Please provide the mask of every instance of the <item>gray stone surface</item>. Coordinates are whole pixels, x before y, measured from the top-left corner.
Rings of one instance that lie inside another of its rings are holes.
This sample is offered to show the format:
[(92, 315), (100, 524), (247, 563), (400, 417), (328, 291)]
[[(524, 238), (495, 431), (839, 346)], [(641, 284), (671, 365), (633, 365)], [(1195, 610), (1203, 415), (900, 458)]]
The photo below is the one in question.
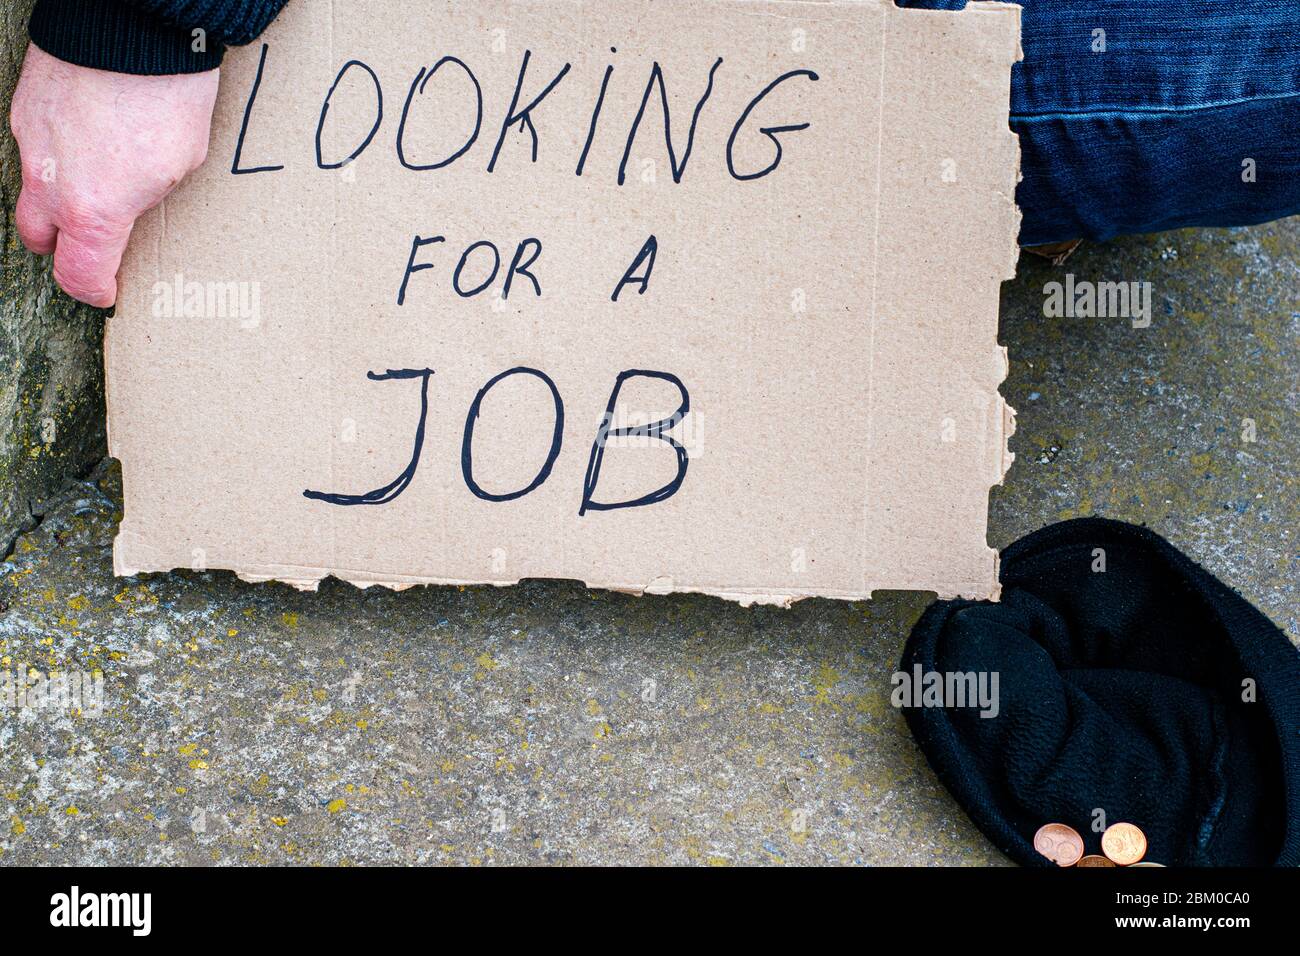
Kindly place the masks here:
[(7, 551), (15, 534), (43, 512), (46, 500), (71, 477), (84, 475), (105, 452), (100, 344), (104, 313), (78, 304), (56, 289), (50, 277), (49, 260), (36, 258), (21, 246), (12, 219), (22, 177), (17, 149), (8, 129), (10, 99), (27, 43), (26, 26), (32, 0), (0, 4), (0, 115), (4, 116), (0, 138), (0, 551)]
[[(909, 629), (930, 598), (922, 593), (883, 593), (868, 603), (804, 602), (789, 610), (741, 608), (702, 597), (634, 598), (560, 582), (531, 582), (515, 588), (430, 588), (396, 594), (328, 582), (317, 595), (240, 583), (225, 573), (176, 573), (124, 580), (111, 577), (109, 546), (119, 505), (116, 469), (107, 467), (67, 496), (0, 566), (0, 662), (7, 668), (103, 671), (107, 698), (102, 716), (33, 710), (0, 713), (0, 863), (832, 863), (1005, 864), (937, 783), (888, 700), (888, 682)], [(1002, 336), (1013, 361), (1004, 392), (1019, 411), (1015, 466), (991, 498), (990, 541), (1000, 546), (1052, 521), (1093, 512), (1151, 525), (1234, 585), (1293, 636), (1297, 633), (1300, 328), (1300, 219), (1251, 229), (1178, 233), (1084, 248), (1061, 269), (1026, 258), (1004, 294)], [(1044, 319), (1042, 285), (1071, 271), (1081, 279), (1150, 281), (1155, 305), (1151, 328), (1134, 329), (1127, 319)], [(1243, 419), (1255, 421), (1256, 442), (1243, 441)]]

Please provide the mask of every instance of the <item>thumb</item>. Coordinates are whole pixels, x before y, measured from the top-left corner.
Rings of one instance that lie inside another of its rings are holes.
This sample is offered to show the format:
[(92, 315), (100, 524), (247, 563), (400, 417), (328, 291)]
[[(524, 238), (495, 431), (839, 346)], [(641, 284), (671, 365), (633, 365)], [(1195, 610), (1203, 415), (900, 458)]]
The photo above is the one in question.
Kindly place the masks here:
[(116, 301), (117, 291), (116, 275), (131, 231), (131, 226), (101, 226), (92, 231), (59, 229), (54, 254), (53, 271), (56, 281), (73, 298), (97, 307), (109, 307)]

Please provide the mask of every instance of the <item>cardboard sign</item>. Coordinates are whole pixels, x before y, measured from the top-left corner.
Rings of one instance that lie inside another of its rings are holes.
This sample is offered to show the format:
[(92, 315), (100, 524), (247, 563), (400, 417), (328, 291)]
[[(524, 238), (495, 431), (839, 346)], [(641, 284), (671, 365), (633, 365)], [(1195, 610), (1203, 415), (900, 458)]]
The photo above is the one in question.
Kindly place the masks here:
[(360, 584), (511, 583), (526, 577), (558, 577), (638, 592), (700, 591), (744, 602), (867, 597), (877, 587), (996, 597), (997, 561), (985, 538), (988, 490), (1006, 471), (1011, 414), (997, 392), (1007, 361), (996, 340), (999, 285), (1015, 265), (1017, 144), (1007, 125), (1010, 66), (1018, 56), (1019, 7), (979, 1), (958, 12), (905, 11), (888, 2), (751, 2), (747, 0), (614, 0), (330, 3), (294, 0), (262, 40), (227, 56), (207, 163), (135, 230), (106, 344), (111, 450), (124, 466), (125, 513), (115, 551), (118, 574), (196, 567), (311, 586), (329, 574)]

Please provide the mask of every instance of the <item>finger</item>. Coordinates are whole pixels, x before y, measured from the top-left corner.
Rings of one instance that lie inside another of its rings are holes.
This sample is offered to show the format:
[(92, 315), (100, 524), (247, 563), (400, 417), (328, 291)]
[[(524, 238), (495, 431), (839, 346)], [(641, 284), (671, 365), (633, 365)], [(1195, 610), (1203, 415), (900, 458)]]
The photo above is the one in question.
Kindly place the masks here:
[(117, 292), (116, 274), (130, 233), (130, 227), (119, 229), (105, 229), (90, 233), (73, 232), (65, 228), (58, 232), (54, 256), (53, 273), (58, 284), (73, 298), (97, 307), (108, 307), (115, 303)]
[(55, 252), (57, 229), (51, 217), (45, 212), (43, 204), (33, 197), (33, 191), (25, 186), (20, 192), (15, 211), (15, 220), (19, 236), (27, 248), (37, 255), (48, 255)]

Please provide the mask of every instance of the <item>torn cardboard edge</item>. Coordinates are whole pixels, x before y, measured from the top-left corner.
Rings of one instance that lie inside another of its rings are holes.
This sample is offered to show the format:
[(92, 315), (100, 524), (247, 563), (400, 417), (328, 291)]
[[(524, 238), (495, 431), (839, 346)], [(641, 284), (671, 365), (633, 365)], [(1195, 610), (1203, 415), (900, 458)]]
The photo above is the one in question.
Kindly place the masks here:
[[(630, 582), (593, 584), (579, 579), (529, 576), (505, 580), (496, 580), (391, 576), (371, 579), (367, 571), (336, 568), (307, 568), (288, 566), (266, 566), (240, 570), (231, 568), (207, 569), (230, 571), (240, 580), (251, 584), (282, 583), (301, 591), (316, 592), (324, 580), (332, 577), (363, 590), (381, 586), (397, 592), (420, 586), (477, 586), (512, 587), (529, 580), (573, 580), (590, 590), (605, 590), (637, 597), (648, 595), (700, 594), (734, 602), (743, 607), (759, 605), (789, 608), (796, 602), (813, 598), (864, 600), (858, 591), (841, 594), (820, 591), (803, 594), (792, 592), (771, 593), (756, 589), (726, 588), (706, 585), (677, 587), (671, 579), (661, 578), (642, 586)], [(938, 598), (945, 599), (978, 595), (989, 600), (999, 600), (1001, 583), (990, 593), (981, 581), (958, 585), (950, 592), (935, 592)], [(151, 570), (124, 566), (119, 547), (114, 548), (114, 575), (121, 577), (133, 577)], [(915, 590), (908, 588), (882, 586), (874, 590)], [(993, 551), (994, 574), (999, 566), (999, 554)], [(158, 567), (153, 572), (176, 570), (171, 567)], [(119, 533), (116, 544), (127, 544)]]
[[(404, 574), (371, 570), (334, 556), (322, 565), (220, 558), (205, 565), (205, 569), (231, 570), (244, 581), (280, 581), (302, 589), (316, 589), (323, 578), (334, 576), (363, 588), (378, 585), (400, 590), (416, 585), (511, 585), (530, 578), (555, 578), (582, 581), (586, 586), (637, 594), (703, 593), (746, 604), (774, 604), (788, 606), (794, 601), (817, 596), (847, 599), (868, 598), (874, 590), (917, 589), (934, 591), (941, 597), (999, 598), (997, 551), (986, 545), (988, 577), (950, 580), (937, 586), (917, 586), (913, 579), (863, 571), (864, 587), (746, 587), (739, 583), (707, 583), (709, 575), (649, 573), (632, 581), (615, 569), (605, 578), (576, 577), (559, 567), (555, 573), (529, 573), (497, 577), (475, 572), (459, 575)], [(186, 566), (169, 547), (154, 546), (157, 536), (134, 528), (136, 494), (148, 495), (162, 471), (136, 476), (131, 446), (141, 438), (121, 439), (122, 427), (135, 430), (129, 413), (116, 400), (117, 390), (110, 375), (106, 388), (109, 408), (111, 453), (122, 461), (128, 508), (114, 547), (114, 572), (122, 576)], [(992, 344), (1001, 361), (1001, 373), (987, 398), (985, 444), (993, 460), (966, 479), (981, 489), (985, 514), (981, 535), (987, 534), (987, 499), (992, 486), (1001, 483), (1014, 458), (1007, 445), (1015, 424), (1014, 412), (997, 390), (1007, 371), (1006, 349)], [(1018, 143), (1008, 124), (999, 132), (1007, 143), (1007, 188), (996, 190), (1002, 204), (1002, 234), (1008, 243), (992, 296), (979, 296), (985, 316), (971, 320), (991, 327), (995, 338), (997, 325), (997, 286), (1014, 275), (1018, 249), (1015, 239), (1019, 218), (1012, 196), (1018, 175)], [(152, 275), (163, 277), (173, 268), (161, 239), (168, 229), (166, 204), (157, 211)], [(942, 15), (974, 18), (1001, 15), (1013, 9), (1018, 23), (1018, 6), (989, 2), (969, 5), (962, 11)], [(898, 17), (938, 17), (940, 12), (897, 9), (890, 0), (879, 0), (885, 24)], [(106, 365), (127, 368), (136, 356), (115, 349), (118, 339), (109, 334), (105, 340)], [(713, 11), (721, 7), (754, 8), (776, 5), (755, 0), (720, 0), (705, 5)], [(803, 15), (821, 15), (839, 4), (788, 2)], [(1009, 62), (1004, 75), (992, 78), (1009, 106)], [(880, 73), (883, 91), (888, 31), (881, 36)], [(876, 171), (877, 229), (882, 215), (878, 198), (884, 189), (879, 164)], [(169, 234), (170, 244), (185, 244), (184, 230)], [(110, 332), (120, 330), (127, 319), (116, 315), (110, 323)], [(246, 86), (249, 72), (246, 58), (237, 82)], [(331, 8), (331, 53), (335, 44), (334, 28), (338, 23)], [(175, 201), (188, 204), (195, 201), (192, 189)], [(1014, 60), (1021, 59), (1017, 26)], [(879, 316), (873, 313), (867, 324), (874, 330)], [(873, 274), (873, 297), (880, 266), (878, 262)], [(139, 409), (139, 397), (134, 395), (127, 404)], [(208, 164), (221, 163), (224, 158), (219, 152)], [(882, 130), (886, 103), (879, 104)], [(228, 126), (235, 120), (228, 112), (222, 121)], [(877, 145), (878, 160), (884, 152), (884, 142)], [(120, 344), (129, 350), (131, 341), (124, 337)], [(867, 0), (860, 7), (876, 5)]]

